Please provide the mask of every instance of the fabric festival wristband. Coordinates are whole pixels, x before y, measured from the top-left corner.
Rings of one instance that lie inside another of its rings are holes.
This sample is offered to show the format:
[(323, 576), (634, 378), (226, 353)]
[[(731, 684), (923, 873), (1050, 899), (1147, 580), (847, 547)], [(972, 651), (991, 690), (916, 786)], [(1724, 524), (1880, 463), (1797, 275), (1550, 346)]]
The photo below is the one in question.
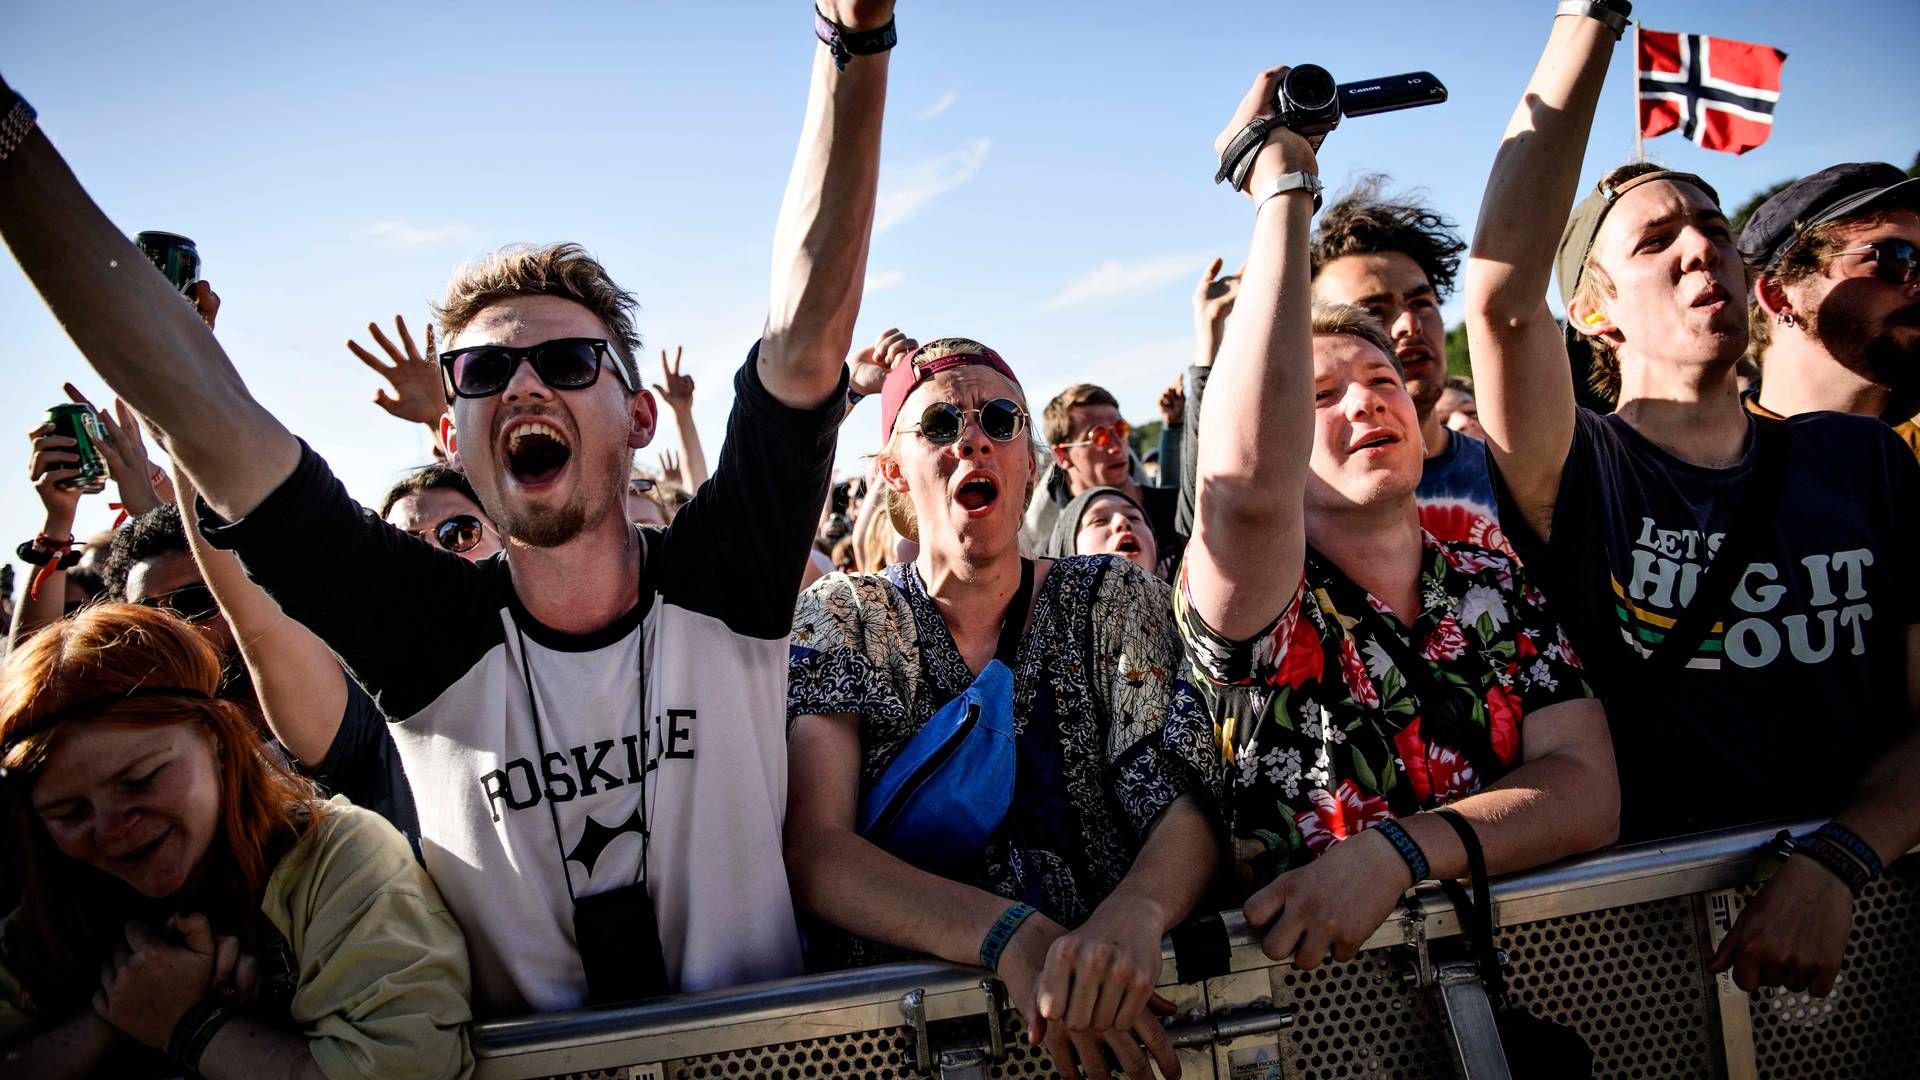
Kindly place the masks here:
[(1388, 818), (1371, 826), (1390, 842), (1406, 863), (1412, 874), (1414, 885), (1430, 877), (1429, 863), (1424, 853), (1396, 819)]
[(1786, 837), (1776, 847), (1776, 852), (1785, 856), (1804, 855), (1837, 876), (1856, 898), (1869, 882), (1866, 868), (1856, 859), (1830, 840), (1811, 834), (1800, 837)]
[(837, 70), (844, 70), (853, 55), (871, 55), (891, 50), (897, 43), (896, 21), (892, 18), (884, 25), (872, 30), (853, 30), (842, 26), (828, 17), (816, 6), (815, 32), (820, 41), (828, 46), (833, 57)]
[(1813, 831), (1813, 836), (1821, 837), (1834, 842), (1858, 859), (1866, 869), (1870, 879), (1877, 879), (1884, 871), (1884, 864), (1873, 848), (1848, 828), (1832, 820)]
[(1617, 40), (1623, 36), (1629, 25), (1629, 21), (1626, 14), (1605, 4), (1590, 2), (1586, 0), (1564, 0), (1556, 7), (1556, 16), (1567, 15), (1587, 17), (1597, 20), (1614, 32)]
[(19, 146), (34, 127), (38, 114), (23, 97), (16, 96), (0, 117), (0, 161), (6, 160)]
[(189, 1008), (175, 1025), (169, 1037), (166, 1049), (168, 1057), (189, 1069), (197, 1071), (199, 1057), (216, 1032), (232, 1016), (226, 1010), (224, 1002), (218, 996), (209, 996)]
[(1016, 903), (1007, 909), (989, 930), (982, 942), (979, 952), (980, 965), (991, 971), (997, 971), (998, 961), (1013, 936), (1027, 918), (1036, 913), (1036, 909), (1025, 903)]

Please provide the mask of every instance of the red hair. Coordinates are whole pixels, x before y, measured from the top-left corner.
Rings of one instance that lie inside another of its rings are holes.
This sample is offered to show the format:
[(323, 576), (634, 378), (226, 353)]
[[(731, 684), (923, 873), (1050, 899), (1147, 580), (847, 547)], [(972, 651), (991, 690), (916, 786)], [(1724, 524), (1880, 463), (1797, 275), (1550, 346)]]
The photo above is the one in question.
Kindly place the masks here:
[[(61, 854), (31, 804), (30, 793), (60, 734), (74, 725), (103, 721), (133, 725), (197, 724), (206, 730), (219, 752), (220, 830), (205, 858), (210, 893), (237, 907), (206, 913), (218, 928), (254, 940), (266, 883), (279, 856), (324, 807), (312, 782), (294, 774), (262, 738), (257, 718), (247, 706), (214, 697), (222, 682), (222, 666), (216, 651), (184, 621), (168, 613), (132, 604), (109, 604), (88, 608), (37, 633), (0, 665), (0, 788), (15, 852), (22, 853), (22, 898), (15, 915), (24, 945), (38, 952), (18, 975), (41, 974), (52, 997), (87, 993), (122, 924), (144, 905), (137, 893), (118, 879)], [(239, 924), (221, 927), (222, 913)]]

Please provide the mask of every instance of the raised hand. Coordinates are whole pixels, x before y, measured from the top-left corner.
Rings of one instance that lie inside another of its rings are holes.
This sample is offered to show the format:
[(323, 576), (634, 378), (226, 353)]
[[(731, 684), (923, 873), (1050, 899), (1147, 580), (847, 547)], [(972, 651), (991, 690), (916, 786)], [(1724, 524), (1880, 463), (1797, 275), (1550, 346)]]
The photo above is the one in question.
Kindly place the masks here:
[(685, 488), (685, 481), (681, 459), (674, 451), (663, 449), (660, 453), (659, 479), (662, 482)]
[(41, 425), (28, 433), (33, 444), (29, 464), (29, 477), (46, 510), (49, 524), (61, 519), (69, 530), (83, 492), (64, 484), (80, 475), (76, 441), (69, 437), (54, 434), (55, 426), (50, 422)]
[[(105, 437), (99, 448), (108, 468), (109, 474), (119, 489), (121, 506), (128, 515), (137, 517), (161, 505), (160, 482), (166, 482), (169, 494), (172, 486), (150, 460), (138, 422), (123, 402), (117, 401), (113, 413), (96, 408)], [(87, 397), (71, 384), (65, 384), (64, 389), (70, 400), (95, 408)]]
[(886, 377), (893, 368), (911, 356), (919, 347), (919, 343), (896, 328), (888, 328), (881, 333), (875, 344), (856, 351), (850, 362), (850, 390), (865, 397), (882, 393)]
[(383, 362), (356, 342), (349, 340), (346, 347), (359, 359), (391, 384), (394, 392), (390, 397), (384, 388), (376, 391), (373, 402), (395, 417), (436, 428), (447, 406), (435, 349), (435, 329), (429, 321), (424, 337), (424, 355), (416, 346), (403, 316), (395, 315), (395, 327), (404, 348), (397, 347), (374, 322), (367, 329), (391, 362)]
[(1192, 301), (1196, 322), (1220, 327), (1230, 314), (1239, 291), (1240, 271), (1221, 276), (1220, 271), (1224, 265), (1222, 259), (1216, 257), (1209, 264), (1194, 292)]
[[(1318, 175), (1318, 168), (1314, 150), (1305, 138), (1287, 128), (1275, 126), (1269, 132), (1256, 157), (1243, 192), (1250, 200), (1257, 201), (1265, 197), (1264, 190), (1272, 179), (1284, 173), (1303, 171)], [(1236, 108), (1234, 116), (1215, 139), (1216, 157), (1224, 155), (1229, 145), (1253, 120), (1274, 115), (1276, 91), (1290, 68), (1283, 66), (1262, 73)]]
[(1170, 427), (1183, 424), (1185, 399), (1183, 379), (1177, 378), (1160, 394), (1157, 405), (1164, 424)]
[(212, 289), (207, 281), (202, 280), (194, 283), (191, 299), (198, 313), (210, 330), (214, 328), (221, 303), (220, 297)]
[(654, 391), (677, 415), (691, 409), (695, 390), (695, 383), (692, 376), (683, 374), (681, 368), (682, 347), (676, 345), (671, 367), (668, 362), (665, 350), (661, 350), (661, 363), (663, 374), (663, 383), (652, 384)]

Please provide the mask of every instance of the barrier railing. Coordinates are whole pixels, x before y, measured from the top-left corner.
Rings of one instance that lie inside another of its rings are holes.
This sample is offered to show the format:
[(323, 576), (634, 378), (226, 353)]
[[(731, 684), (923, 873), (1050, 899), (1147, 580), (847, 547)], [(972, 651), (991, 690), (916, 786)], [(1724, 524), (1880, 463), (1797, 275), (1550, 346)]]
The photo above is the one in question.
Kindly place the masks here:
[[(1768, 989), (1749, 996), (1703, 970), (1770, 862), (1759, 851), (1780, 823), (1615, 849), (1494, 881), (1492, 891), (1514, 1002), (1580, 1032), (1594, 1052), (1598, 1077), (1726, 1076), (1732, 1078), (1920, 1077), (1920, 856), (1900, 860), (1855, 903), (1855, 924), (1839, 983), (1829, 999)], [(1050, 1077), (1056, 1075), (1042, 1051), (1026, 1047), (999, 984), (977, 968), (916, 961), (622, 1006), (477, 1024), (473, 1044), (482, 1080), (559, 1077), (605, 1080), (842, 1077)], [(1504, 1077), (1508, 1074), (1479, 983), (1467, 966), (1448, 962), (1461, 929), (1450, 904), (1436, 887), (1419, 888), (1350, 961), (1303, 972), (1265, 957), (1237, 912), (1225, 915), (1225, 955), (1202, 981), (1182, 982), (1169, 946), (1159, 988), (1180, 1010), (1168, 1023), (1185, 1076), (1235, 1080), (1354, 1077)]]

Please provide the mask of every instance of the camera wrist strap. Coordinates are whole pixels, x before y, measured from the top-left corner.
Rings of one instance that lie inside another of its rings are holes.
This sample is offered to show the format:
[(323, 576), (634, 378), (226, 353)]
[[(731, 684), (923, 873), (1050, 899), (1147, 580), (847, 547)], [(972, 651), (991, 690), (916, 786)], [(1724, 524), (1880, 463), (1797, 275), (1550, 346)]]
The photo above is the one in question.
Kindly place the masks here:
[(1250, 121), (1229, 144), (1222, 155), (1220, 167), (1214, 179), (1216, 184), (1230, 179), (1235, 190), (1243, 190), (1258, 152), (1264, 145), (1271, 131), (1280, 124), (1278, 116), (1263, 116)]

